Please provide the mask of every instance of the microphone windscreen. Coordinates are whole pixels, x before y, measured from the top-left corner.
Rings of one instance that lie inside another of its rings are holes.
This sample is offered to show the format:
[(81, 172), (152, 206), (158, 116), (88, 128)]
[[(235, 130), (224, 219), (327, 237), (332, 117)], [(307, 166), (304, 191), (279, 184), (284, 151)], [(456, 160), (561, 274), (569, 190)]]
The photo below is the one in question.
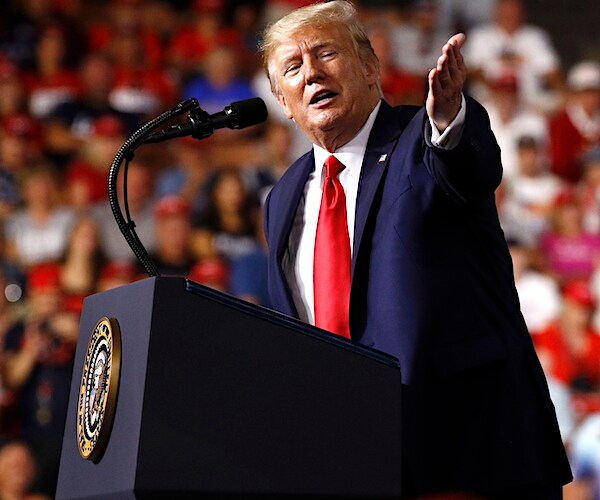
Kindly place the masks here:
[(268, 114), (266, 106), (264, 102), (261, 98), (256, 97), (240, 101), (234, 102), (229, 106), (232, 112), (235, 116), (235, 122), (233, 128), (240, 129), (261, 123), (266, 121)]

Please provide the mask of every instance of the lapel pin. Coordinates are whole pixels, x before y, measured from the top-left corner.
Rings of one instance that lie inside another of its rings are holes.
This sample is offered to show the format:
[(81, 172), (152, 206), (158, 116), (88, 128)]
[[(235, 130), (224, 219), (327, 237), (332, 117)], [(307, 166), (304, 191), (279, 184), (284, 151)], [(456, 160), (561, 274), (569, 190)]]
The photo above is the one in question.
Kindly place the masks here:
[(387, 154), (382, 154), (379, 158), (378, 163), (384, 162), (386, 160), (387, 156)]

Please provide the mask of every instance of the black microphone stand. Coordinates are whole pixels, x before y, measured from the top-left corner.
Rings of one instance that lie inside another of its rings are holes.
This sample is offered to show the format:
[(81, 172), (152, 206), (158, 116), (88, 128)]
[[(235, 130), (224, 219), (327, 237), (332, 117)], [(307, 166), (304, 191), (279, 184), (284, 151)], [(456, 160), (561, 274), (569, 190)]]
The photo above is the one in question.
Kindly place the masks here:
[[(197, 99), (193, 98), (182, 102), (147, 123), (134, 132), (119, 150), (112, 163), (108, 177), (108, 192), (109, 202), (115, 219), (119, 228), (136, 257), (151, 277), (160, 275), (155, 265), (150, 258), (147, 251), (135, 231), (135, 224), (131, 217), (128, 204), (127, 187), (127, 172), (129, 164), (133, 159), (136, 149), (143, 144), (153, 131), (160, 127), (165, 123), (189, 111), (198, 110), (198, 117), (206, 113), (200, 109)], [(125, 209), (125, 217), (119, 203), (117, 192), (117, 180), (123, 159), (125, 163), (123, 185), (123, 197)]]

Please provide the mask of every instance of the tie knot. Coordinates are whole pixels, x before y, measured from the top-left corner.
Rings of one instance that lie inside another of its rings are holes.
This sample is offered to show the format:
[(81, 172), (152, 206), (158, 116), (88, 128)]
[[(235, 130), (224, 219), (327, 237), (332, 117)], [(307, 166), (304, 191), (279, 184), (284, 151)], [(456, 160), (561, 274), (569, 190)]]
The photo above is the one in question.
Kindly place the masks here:
[(326, 177), (336, 178), (339, 174), (345, 167), (335, 156), (331, 155), (326, 159), (324, 164), (326, 171)]

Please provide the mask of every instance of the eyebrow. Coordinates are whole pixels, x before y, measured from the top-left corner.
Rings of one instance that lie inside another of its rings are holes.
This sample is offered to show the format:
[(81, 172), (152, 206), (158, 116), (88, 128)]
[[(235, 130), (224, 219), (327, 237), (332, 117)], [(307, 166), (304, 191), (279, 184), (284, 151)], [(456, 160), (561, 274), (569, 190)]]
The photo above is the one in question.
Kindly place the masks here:
[[(309, 50), (315, 52), (331, 46), (335, 48), (335, 40), (331, 39), (333, 40), (328, 40), (320, 42), (310, 48)], [(296, 45), (295, 48), (291, 50), (289, 55), (285, 56), (281, 61), (281, 67), (284, 67), (292, 61), (298, 58), (298, 51)]]

